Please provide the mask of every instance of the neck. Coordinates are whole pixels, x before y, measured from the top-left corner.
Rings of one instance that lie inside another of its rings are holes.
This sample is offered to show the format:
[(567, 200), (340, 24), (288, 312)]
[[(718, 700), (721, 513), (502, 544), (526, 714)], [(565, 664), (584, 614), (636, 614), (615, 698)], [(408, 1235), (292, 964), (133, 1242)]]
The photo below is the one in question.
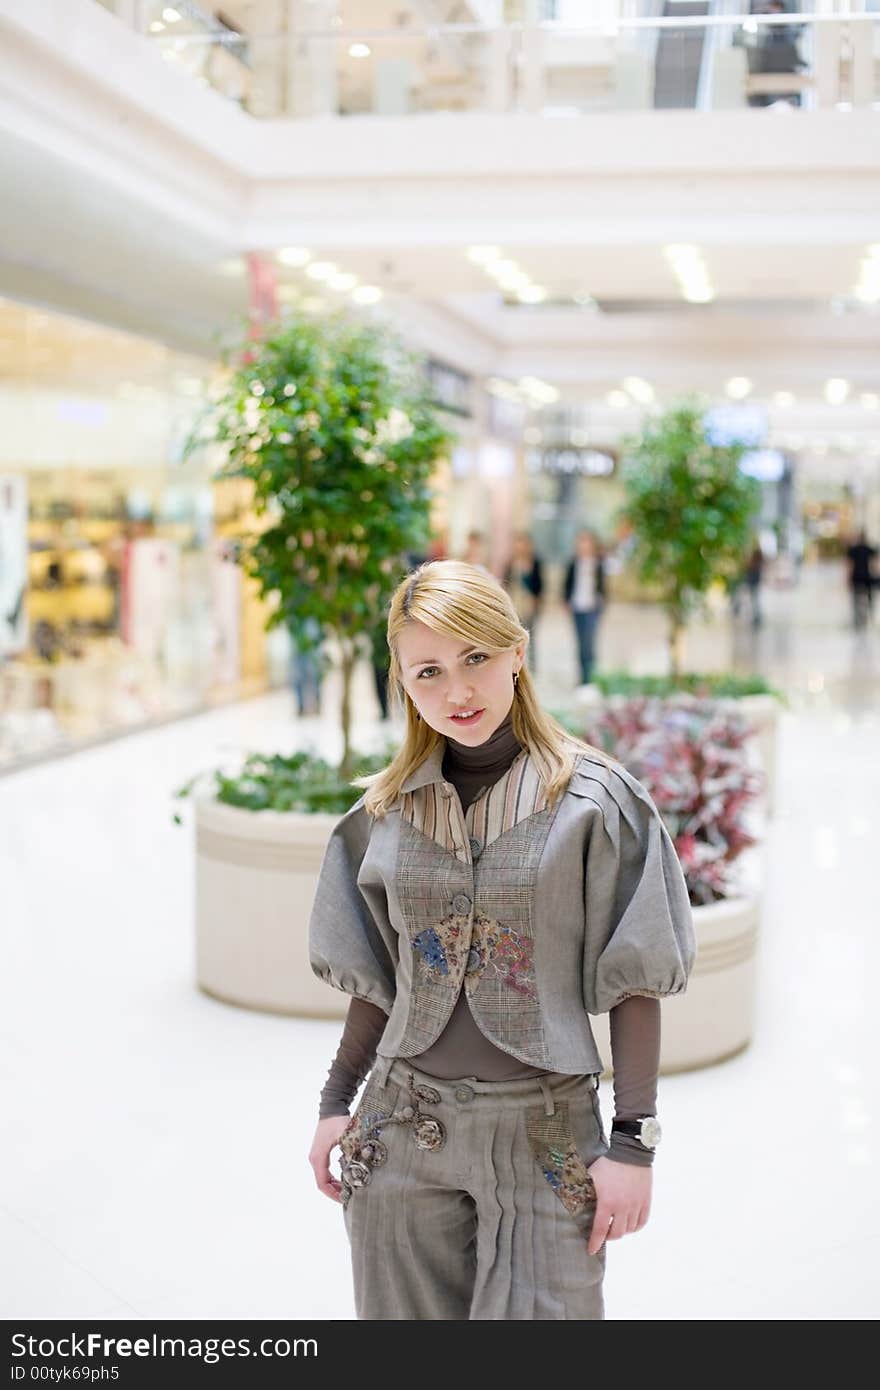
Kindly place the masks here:
[(445, 760), (449, 765), (483, 770), (508, 765), (521, 750), (521, 745), (512, 731), (512, 706), (506, 717), (490, 737), (478, 746), (467, 746), (447, 736)]

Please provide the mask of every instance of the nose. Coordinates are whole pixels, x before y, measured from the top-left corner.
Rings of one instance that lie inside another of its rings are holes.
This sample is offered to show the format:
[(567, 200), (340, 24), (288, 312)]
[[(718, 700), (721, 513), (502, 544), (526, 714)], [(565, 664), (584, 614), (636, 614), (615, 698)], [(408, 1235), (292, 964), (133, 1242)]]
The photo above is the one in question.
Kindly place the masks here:
[(450, 682), (447, 694), (448, 703), (453, 708), (467, 708), (472, 697), (473, 685), (465, 676)]

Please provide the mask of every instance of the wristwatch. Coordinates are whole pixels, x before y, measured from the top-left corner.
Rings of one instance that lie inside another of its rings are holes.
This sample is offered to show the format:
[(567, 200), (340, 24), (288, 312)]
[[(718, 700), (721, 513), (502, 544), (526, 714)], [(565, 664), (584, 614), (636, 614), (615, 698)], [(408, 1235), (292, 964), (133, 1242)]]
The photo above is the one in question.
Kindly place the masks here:
[(645, 1149), (654, 1150), (658, 1145), (662, 1136), (662, 1129), (659, 1121), (653, 1115), (629, 1120), (613, 1119), (611, 1127), (612, 1132), (618, 1132), (636, 1138)]

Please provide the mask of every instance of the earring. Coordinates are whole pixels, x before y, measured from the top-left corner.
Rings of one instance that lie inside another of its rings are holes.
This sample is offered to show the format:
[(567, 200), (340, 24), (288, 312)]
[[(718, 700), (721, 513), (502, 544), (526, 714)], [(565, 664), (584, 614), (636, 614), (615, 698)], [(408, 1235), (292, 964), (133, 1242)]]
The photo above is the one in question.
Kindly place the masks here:
[(516, 691), (518, 684), (519, 674), (517, 670), (513, 674), (513, 680), (514, 690)]

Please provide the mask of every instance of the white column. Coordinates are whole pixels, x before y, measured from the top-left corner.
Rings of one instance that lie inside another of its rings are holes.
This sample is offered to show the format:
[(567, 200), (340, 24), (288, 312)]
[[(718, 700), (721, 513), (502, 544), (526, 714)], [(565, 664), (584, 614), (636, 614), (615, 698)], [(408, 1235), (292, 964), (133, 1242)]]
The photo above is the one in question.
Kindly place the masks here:
[(840, 98), (840, 68), (841, 26), (840, 22), (824, 21), (815, 25), (814, 48), (815, 87), (816, 101), (818, 108), (832, 108)]
[(867, 18), (850, 21), (847, 27), (850, 46), (849, 71), (850, 77), (848, 98), (855, 107), (866, 107), (872, 104), (874, 93), (874, 20)]
[(250, 13), (249, 28), (252, 71), (252, 88), (248, 107), (255, 116), (269, 118), (281, 115), (283, 111), (283, 73), (286, 55), (286, 18), (283, 0), (254, 0)]
[(334, 21), (338, 15), (338, 0), (286, 0), (287, 45), (286, 50), (286, 89), (285, 110), (288, 115), (302, 117), (336, 114), (338, 107), (338, 62), (341, 40), (335, 37)]

